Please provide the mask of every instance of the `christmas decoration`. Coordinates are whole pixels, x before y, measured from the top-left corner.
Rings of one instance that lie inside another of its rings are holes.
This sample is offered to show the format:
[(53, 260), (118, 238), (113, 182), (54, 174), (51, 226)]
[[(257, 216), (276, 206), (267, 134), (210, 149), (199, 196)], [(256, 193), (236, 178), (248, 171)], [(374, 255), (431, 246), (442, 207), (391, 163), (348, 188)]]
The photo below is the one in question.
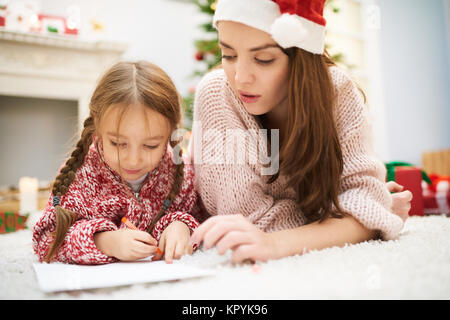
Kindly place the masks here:
[(78, 30), (72, 23), (72, 28), (68, 27), (67, 20), (65, 17), (53, 15), (39, 14), (40, 27), (39, 27), (38, 31), (42, 33), (53, 34), (57, 34), (78, 35)]
[(23, 215), (22, 215), (16, 212), (0, 212), (0, 234), (12, 232), (26, 228), (26, 222), (28, 218), (29, 214)]
[(430, 174), (431, 184), (423, 183), (422, 185), (423, 189), (424, 209), (424, 215), (438, 215), (445, 214), (450, 217), (450, 176), (446, 176), (434, 174)]
[(198, 61), (202, 61), (204, 58), (204, 54), (201, 52), (197, 52), (195, 56), (196, 60)]
[(9, 0), (0, 0), (0, 27), (5, 27), (6, 21), (6, 14), (8, 6)]
[(40, 7), (38, 1), (19, 1), (11, 2), (5, 1), (2, 5), (3, 10), (6, 10), (4, 14), (4, 25), (6, 29), (14, 31), (25, 32), (29, 32), (33, 29), (37, 27), (38, 21), (37, 15)]

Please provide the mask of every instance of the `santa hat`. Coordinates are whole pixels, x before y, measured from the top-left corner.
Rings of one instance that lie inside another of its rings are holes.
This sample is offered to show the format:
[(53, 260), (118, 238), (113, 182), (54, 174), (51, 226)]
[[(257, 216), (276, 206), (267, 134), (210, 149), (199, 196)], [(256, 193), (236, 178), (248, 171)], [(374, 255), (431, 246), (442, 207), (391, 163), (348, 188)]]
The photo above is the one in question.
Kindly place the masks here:
[(216, 9), (214, 16), (213, 24), (217, 29), (217, 22), (223, 20), (238, 22), (264, 31), (270, 34), (275, 41), (283, 48), (298, 47), (315, 54), (322, 54), (324, 50), (325, 29), (326, 21), (323, 16), (323, 11), (325, 0), (219, 0)]

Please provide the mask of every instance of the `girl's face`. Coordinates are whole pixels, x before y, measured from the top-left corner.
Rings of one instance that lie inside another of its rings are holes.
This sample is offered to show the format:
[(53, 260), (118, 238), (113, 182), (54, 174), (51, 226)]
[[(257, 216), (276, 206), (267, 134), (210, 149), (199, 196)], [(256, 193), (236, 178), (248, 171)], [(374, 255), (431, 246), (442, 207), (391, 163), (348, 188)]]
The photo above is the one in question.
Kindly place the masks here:
[[(138, 104), (131, 106), (126, 110), (121, 119), (122, 107), (118, 105), (111, 106), (101, 120), (99, 133), (103, 146), (104, 160), (111, 168), (119, 173), (124, 180), (136, 180), (155, 169), (165, 153), (170, 133), (169, 122), (164, 116), (157, 112)], [(117, 132), (119, 120), (120, 120), (119, 132)]]
[(226, 74), (228, 80), (236, 94), (241, 100), (246, 109), (250, 114), (257, 115), (276, 113), (284, 110), (287, 105), (287, 99), (289, 59), (268, 33), (260, 30), (240, 23), (228, 21), (221, 21), (218, 23), (219, 45), (222, 52), (222, 66)]

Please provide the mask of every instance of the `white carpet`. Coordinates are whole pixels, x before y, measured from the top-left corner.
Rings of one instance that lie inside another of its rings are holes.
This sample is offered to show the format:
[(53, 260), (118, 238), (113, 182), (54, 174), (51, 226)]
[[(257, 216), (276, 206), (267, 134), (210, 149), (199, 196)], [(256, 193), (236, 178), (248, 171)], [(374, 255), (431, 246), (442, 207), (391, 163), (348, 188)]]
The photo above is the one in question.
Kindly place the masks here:
[(49, 294), (45, 294), (40, 291), (32, 265), (37, 260), (31, 249), (31, 230), (22, 230), (10, 234), (0, 235), (0, 299), (189, 299), (218, 299), (222, 300), (231, 299), (382, 299), (450, 299), (450, 218), (440, 216), (410, 217), (399, 239), (395, 241), (371, 241), (342, 248), (332, 248), (259, 264), (261, 269), (256, 273), (250, 264), (233, 265), (230, 261), (230, 255), (219, 256), (214, 249), (198, 251), (191, 256), (182, 257), (183, 262), (216, 270), (218, 274), (208, 277), (159, 283), (136, 285), (105, 289), (99, 289)]

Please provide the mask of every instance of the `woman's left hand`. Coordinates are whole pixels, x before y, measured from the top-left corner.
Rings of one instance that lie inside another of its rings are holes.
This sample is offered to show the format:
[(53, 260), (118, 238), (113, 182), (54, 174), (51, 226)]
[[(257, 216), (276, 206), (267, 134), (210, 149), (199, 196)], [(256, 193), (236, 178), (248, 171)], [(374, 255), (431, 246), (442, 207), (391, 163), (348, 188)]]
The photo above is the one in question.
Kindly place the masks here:
[(241, 214), (233, 215), (215, 216), (208, 219), (195, 230), (191, 237), (191, 244), (195, 243), (200, 244), (203, 240), (203, 248), (208, 249), (215, 246), (219, 254), (223, 255), (228, 249), (232, 249), (232, 262), (241, 262), (247, 259), (255, 261), (264, 261), (273, 258), (275, 255), (276, 246), (273, 236), (269, 233), (265, 233), (259, 229)]
[(413, 195), (409, 190), (403, 191), (404, 187), (400, 185), (393, 181), (389, 181), (386, 185), (389, 191), (390, 192), (394, 192), (392, 195), (392, 212), (400, 217), (405, 222), (409, 216), (409, 212), (411, 208), (411, 202)]

